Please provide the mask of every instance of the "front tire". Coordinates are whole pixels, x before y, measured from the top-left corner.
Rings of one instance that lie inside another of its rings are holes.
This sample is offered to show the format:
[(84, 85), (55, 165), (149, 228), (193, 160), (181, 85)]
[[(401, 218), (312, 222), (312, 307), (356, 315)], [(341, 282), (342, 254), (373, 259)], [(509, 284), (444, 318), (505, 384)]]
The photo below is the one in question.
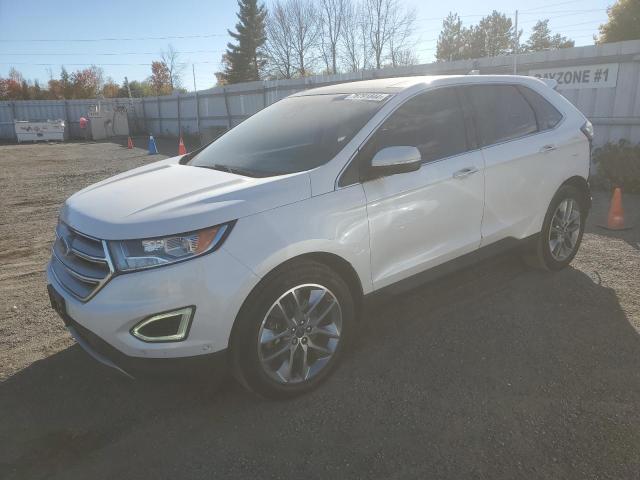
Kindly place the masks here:
[(576, 188), (570, 185), (564, 185), (557, 191), (550, 204), (544, 220), (542, 229), (533, 249), (525, 255), (526, 263), (533, 267), (551, 271), (558, 271), (568, 266), (577, 253), (583, 236), (588, 206), (583, 194)]
[(238, 316), (232, 340), (232, 353), (234, 373), (239, 382), (251, 391), (268, 398), (288, 398), (305, 393), (313, 389), (326, 379), (337, 364), (348, 341), (355, 322), (355, 305), (349, 288), (343, 279), (327, 266), (319, 262), (304, 260), (284, 267), (266, 277), (248, 298)]

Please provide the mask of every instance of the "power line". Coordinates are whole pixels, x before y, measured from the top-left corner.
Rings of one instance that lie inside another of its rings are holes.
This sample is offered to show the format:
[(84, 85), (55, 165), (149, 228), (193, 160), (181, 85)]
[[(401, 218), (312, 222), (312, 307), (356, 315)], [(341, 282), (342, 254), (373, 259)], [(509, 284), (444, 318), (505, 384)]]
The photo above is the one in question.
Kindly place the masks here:
[(128, 41), (151, 40), (183, 39), (196, 38), (208, 38), (220, 36), (228, 36), (228, 34), (215, 33), (213, 34), (183, 35), (148, 37), (118, 37), (120, 38), (113, 37), (99, 38), (59, 39), (21, 39), (17, 38), (9, 39), (0, 39), (0, 42), (88, 42), (111, 41)]
[(564, 14), (577, 14), (593, 12), (602, 11), (606, 11), (606, 8), (599, 8), (597, 9), (592, 9), (570, 10), (559, 10), (543, 12), (537, 12), (521, 13), (524, 15), (540, 15), (547, 16), (545, 15)]
[(568, 0), (570, 1), (566, 1), (552, 4), (548, 4), (520, 11), (520, 13), (532, 11), (550, 7), (554, 7), (573, 3), (583, 2), (583, 0)]
[[(0, 64), (5, 65), (21, 65), (44, 66), (55, 66), (59, 65), (70, 66), (136, 66), (151, 66), (151, 63), (43, 63), (21, 62), (0, 62)], [(200, 62), (189, 62), (197, 65), (202, 64), (219, 64), (219, 62), (209, 61), (202, 61)]]
[[(200, 38), (227, 37), (228, 33), (214, 33), (210, 34), (176, 35), (146, 37), (115, 37), (93, 38), (76, 38), (68, 39), (50, 38), (22, 39), (18, 38), (4, 39), (0, 39), (2, 43), (17, 42), (90, 42), (113, 41), (130, 41), (153, 40), (187, 39)], [(557, 10), (551, 11), (526, 13), (536, 9), (531, 9), (521, 13), (525, 15), (552, 15), (560, 13), (574, 14), (601, 11), (606, 11), (606, 7), (597, 9), (567, 10)], [(467, 15), (458, 15), (459, 18), (474, 18), (486, 16), (488, 14), (471, 14)], [(429, 18), (416, 19), (421, 22), (432, 21), (441, 21), (445, 17), (433, 17)], [(546, 6), (556, 6), (568, 3), (574, 3), (573, 2), (563, 2), (556, 4)], [(547, 8), (541, 6), (540, 8)]]
[[(62, 52), (44, 52), (40, 53), (0, 53), (0, 55), (25, 56), (49, 55), (62, 56), (88, 55), (105, 56), (134, 55), (160, 55), (162, 52), (101, 52), (97, 53), (89, 52), (76, 53)], [(182, 54), (207, 53), (222, 53), (226, 50), (196, 50), (192, 51), (185, 51), (175, 52), (173, 53)]]

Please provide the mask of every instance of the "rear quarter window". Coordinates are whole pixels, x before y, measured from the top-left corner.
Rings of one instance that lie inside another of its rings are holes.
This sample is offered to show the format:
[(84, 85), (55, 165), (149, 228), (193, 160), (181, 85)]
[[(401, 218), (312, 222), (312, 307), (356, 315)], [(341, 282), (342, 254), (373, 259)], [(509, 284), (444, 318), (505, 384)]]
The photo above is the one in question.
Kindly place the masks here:
[(534, 110), (540, 131), (548, 130), (553, 128), (562, 120), (563, 116), (555, 107), (540, 94), (527, 87), (522, 86), (518, 86), (519, 90), (527, 100)]

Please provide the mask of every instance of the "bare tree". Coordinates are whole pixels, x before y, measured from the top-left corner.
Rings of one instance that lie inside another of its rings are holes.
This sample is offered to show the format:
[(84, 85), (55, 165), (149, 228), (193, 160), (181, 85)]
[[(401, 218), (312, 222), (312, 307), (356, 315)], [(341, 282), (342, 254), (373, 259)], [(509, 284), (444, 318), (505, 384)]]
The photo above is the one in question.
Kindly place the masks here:
[(358, 16), (360, 11), (359, 3), (350, 2), (345, 10), (344, 27), (342, 30), (340, 42), (343, 60), (346, 70), (355, 72), (362, 69), (362, 38), (359, 34), (360, 30), (359, 25), (359, 20)]
[(393, 67), (400, 66), (410, 65), (418, 63), (417, 57), (411, 49), (411, 39), (416, 16), (415, 10), (411, 9), (407, 10), (395, 8), (391, 13), (389, 43), (389, 52), (388, 57)]
[(179, 53), (174, 48), (171, 44), (169, 44), (167, 50), (161, 52), (161, 60), (167, 67), (169, 74), (169, 82), (172, 93), (174, 89), (181, 87), (181, 75), (185, 68), (186, 64), (181, 62)]
[(415, 11), (406, 9), (396, 0), (364, 0), (364, 10), (369, 44), (375, 60), (375, 68), (381, 68), (386, 54), (393, 64), (393, 53), (407, 49), (407, 41), (412, 34), (415, 20)]
[(351, 2), (350, 0), (320, 0), (319, 33), (320, 52), (323, 58), (327, 71), (334, 74), (337, 73), (338, 53), (338, 46), (344, 26), (345, 20), (345, 14)]
[(314, 5), (311, 0), (287, 0), (286, 5), (286, 13), (291, 23), (292, 41), (294, 55), (296, 59), (294, 63), (298, 74), (303, 77), (309, 75), (314, 61), (314, 48), (316, 44), (318, 33), (318, 13)]
[(363, 2), (354, 2), (350, 1), (345, 5), (344, 24), (341, 33), (340, 43), (341, 47), (341, 55), (346, 69), (354, 72), (366, 69), (368, 64), (367, 60), (370, 55), (370, 50), (368, 42), (368, 29), (367, 18), (364, 13)]
[(294, 64), (295, 56), (292, 27), (290, 20), (287, 14), (286, 4), (283, 4), (280, 0), (276, 0), (272, 5), (266, 20), (266, 32), (267, 36), (266, 47), (268, 58), (268, 65), (269, 73), (277, 78), (292, 78), (295, 70)]

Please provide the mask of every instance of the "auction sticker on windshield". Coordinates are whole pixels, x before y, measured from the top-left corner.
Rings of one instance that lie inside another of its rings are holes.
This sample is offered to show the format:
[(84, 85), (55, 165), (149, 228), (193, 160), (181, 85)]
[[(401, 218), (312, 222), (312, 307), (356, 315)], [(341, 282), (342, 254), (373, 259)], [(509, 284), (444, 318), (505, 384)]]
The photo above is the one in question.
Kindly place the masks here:
[(381, 93), (355, 93), (349, 95), (345, 97), (345, 100), (374, 101), (379, 102), (386, 100), (390, 95)]

